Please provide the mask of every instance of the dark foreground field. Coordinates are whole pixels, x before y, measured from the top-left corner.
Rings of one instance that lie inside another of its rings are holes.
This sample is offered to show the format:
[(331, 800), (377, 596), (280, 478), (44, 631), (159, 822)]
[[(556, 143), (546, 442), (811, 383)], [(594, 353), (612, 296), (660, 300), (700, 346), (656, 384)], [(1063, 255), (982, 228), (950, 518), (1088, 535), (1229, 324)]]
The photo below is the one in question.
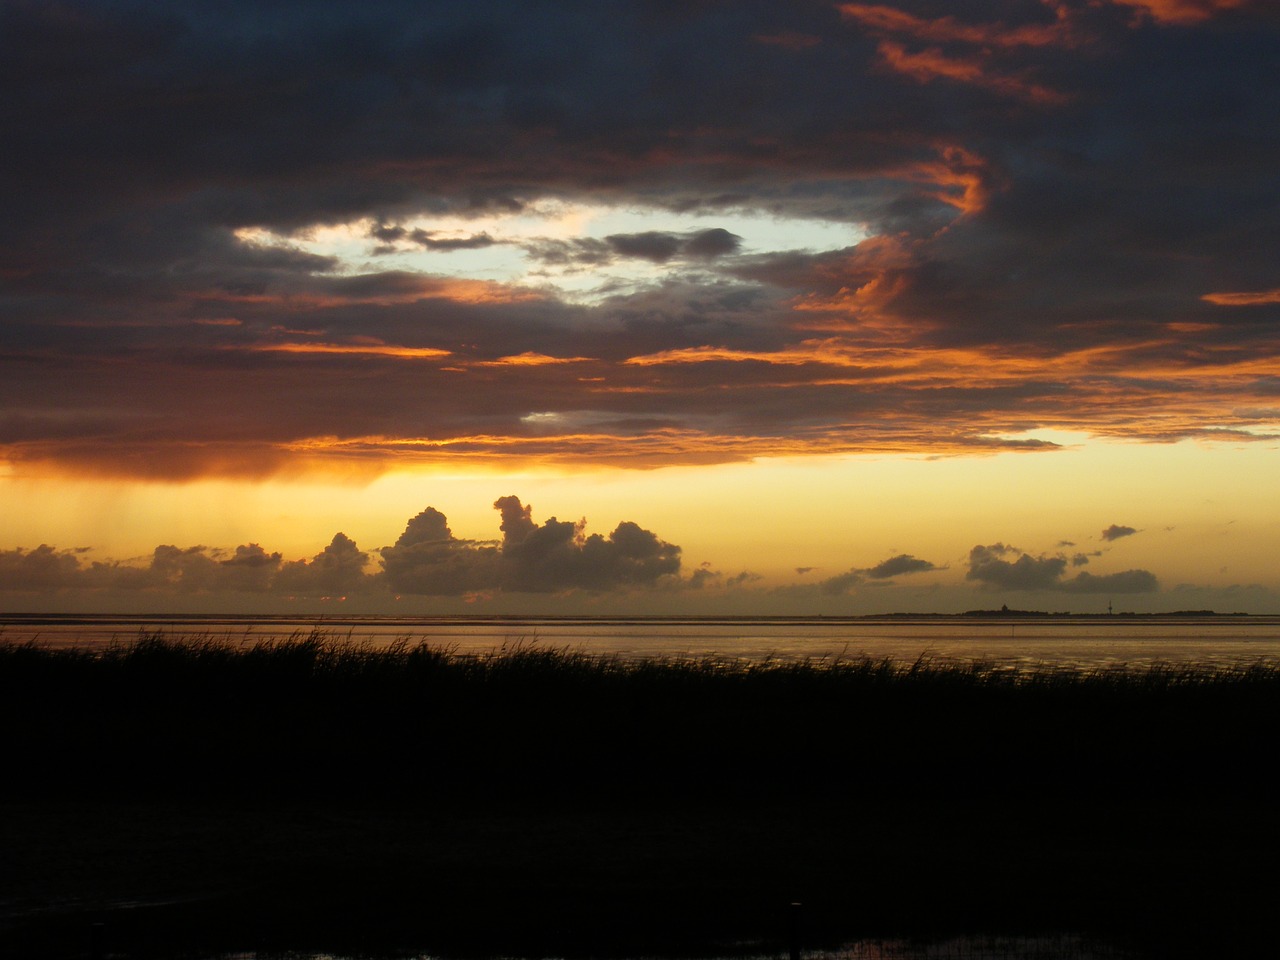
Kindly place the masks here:
[(851, 662), (745, 664), (704, 660), (630, 663), (529, 648), (473, 659), (415, 645), (378, 653), (310, 638), (248, 648), (153, 638), (103, 654), (0, 646), (0, 691), (7, 785), (0, 815), (0, 950), (3, 956), (87, 956), (95, 922), (107, 953), (124, 957), (242, 949), (481, 955), (721, 954), (785, 949), (789, 902), (801, 901), (804, 944), (818, 947), (866, 937), (1073, 932), (1098, 936), (1154, 956), (1273, 956), (1280, 845), (1273, 777), (1280, 720), (1280, 669), (1003, 673), (988, 668)]

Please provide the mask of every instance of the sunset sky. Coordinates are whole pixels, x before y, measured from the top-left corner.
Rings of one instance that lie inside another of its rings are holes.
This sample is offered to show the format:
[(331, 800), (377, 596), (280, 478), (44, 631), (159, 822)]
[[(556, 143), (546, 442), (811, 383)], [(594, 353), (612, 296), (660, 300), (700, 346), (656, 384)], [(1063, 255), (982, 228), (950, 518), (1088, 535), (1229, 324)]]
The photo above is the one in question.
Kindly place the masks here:
[(637, 614), (859, 614), (983, 609), (1280, 611), (1280, 7), (1250, 0), (988, 0), (984, 2), (364, 2), (0, 2), (0, 611)]

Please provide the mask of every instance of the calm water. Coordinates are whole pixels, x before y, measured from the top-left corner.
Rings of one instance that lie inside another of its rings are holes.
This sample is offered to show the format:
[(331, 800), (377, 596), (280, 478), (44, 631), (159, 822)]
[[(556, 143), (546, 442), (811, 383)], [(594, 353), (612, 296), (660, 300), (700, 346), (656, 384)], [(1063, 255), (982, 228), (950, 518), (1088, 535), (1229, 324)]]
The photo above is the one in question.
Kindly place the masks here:
[[(801, 960), (1134, 960), (1134, 955), (1111, 945), (1068, 935), (1044, 937), (969, 937), (927, 942), (896, 940), (859, 941), (834, 951), (803, 951)], [(355, 960), (343, 956), (325, 953), (288, 954), (283, 958), (278, 954), (241, 953), (214, 957), (209, 960)], [(748, 956), (736, 960), (782, 960), (781, 954)], [(442, 960), (434, 955), (419, 954), (411, 960)]]
[(1042, 664), (1078, 667), (1188, 663), (1224, 666), (1280, 659), (1280, 617), (1060, 617), (1048, 618), (976, 617), (743, 619), (397, 618), (305, 619), (230, 617), (0, 616), (0, 642), (34, 641), (47, 646), (87, 646), (134, 642), (141, 634), (159, 632), (170, 637), (200, 637), (240, 644), (307, 634), (317, 629), (334, 639), (381, 647), (404, 638), (466, 653), (482, 653), (520, 644), (627, 657), (819, 658), (841, 656), (912, 661), (922, 656), (944, 661), (977, 661), (1006, 666)]

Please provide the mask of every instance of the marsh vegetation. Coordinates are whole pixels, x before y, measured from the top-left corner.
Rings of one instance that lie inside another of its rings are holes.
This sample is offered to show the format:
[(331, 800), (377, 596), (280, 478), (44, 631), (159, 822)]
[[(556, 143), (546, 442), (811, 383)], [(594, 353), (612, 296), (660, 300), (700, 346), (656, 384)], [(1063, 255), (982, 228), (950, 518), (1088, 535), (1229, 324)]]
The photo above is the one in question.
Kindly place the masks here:
[(1277, 834), (1271, 803), (1272, 746), (1280, 729), (1280, 669), (1275, 665), (1080, 670), (835, 658), (817, 660), (619, 659), (525, 643), (474, 656), (405, 640), (379, 650), (312, 632), (265, 643), (154, 634), (103, 649), (46, 649), (34, 644), (0, 646), (0, 695), (8, 774), (2, 833), (11, 864), (2, 884), (6, 952), (74, 952), (73, 933), (94, 917), (108, 917), (125, 954), (190, 947), (578, 954), (759, 952), (786, 939), (785, 905), (804, 901), (806, 944), (825, 947), (869, 937), (1078, 932), (1165, 951), (1235, 944), (1237, 956), (1269, 940)]

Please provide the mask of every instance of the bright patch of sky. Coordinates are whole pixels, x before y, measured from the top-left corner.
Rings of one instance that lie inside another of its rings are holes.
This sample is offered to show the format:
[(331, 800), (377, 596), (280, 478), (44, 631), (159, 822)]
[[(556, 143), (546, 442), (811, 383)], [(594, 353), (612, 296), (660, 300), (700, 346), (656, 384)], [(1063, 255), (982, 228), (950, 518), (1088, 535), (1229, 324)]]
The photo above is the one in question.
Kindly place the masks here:
[[(782, 218), (749, 210), (680, 213), (656, 208), (626, 208), (548, 200), (526, 205), (521, 211), (476, 217), (426, 216), (384, 225), (365, 219), (341, 225), (317, 226), (287, 238), (259, 228), (244, 228), (235, 235), (244, 242), (272, 246), (284, 246), (339, 259), (343, 273), (358, 274), (395, 270), (553, 289), (563, 298), (587, 302), (680, 275), (700, 274), (733, 258), (785, 251), (823, 251), (847, 248), (866, 238), (867, 232), (856, 224), (814, 219)], [(740, 238), (737, 252), (709, 260), (675, 256), (661, 263), (636, 257), (611, 256), (606, 263), (594, 263), (568, 258), (568, 262), (549, 262), (533, 254), (548, 242), (605, 241), (609, 236), (660, 232), (685, 237), (718, 227)], [(414, 239), (415, 233), (436, 243), (493, 241), (484, 246), (433, 249)], [(398, 227), (404, 232), (394, 240), (378, 240), (371, 232), (377, 227)]]

